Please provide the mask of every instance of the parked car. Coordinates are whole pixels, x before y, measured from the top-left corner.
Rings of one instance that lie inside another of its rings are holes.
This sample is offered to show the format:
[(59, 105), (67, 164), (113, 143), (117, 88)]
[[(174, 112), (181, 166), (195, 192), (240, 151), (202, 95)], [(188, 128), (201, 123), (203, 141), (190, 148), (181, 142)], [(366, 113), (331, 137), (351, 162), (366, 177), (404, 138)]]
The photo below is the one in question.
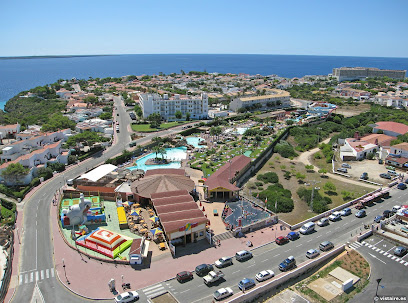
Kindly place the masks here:
[(388, 170), (388, 174), (390, 174), (392, 176), (396, 176), (399, 174), (393, 170)]
[(315, 223), (311, 222), (309, 222), (305, 224), (300, 228), (299, 232), (305, 235), (306, 234), (308, 234), (314, 231), (315, 229)]
[(231, 288), (227, 287), (225, 288), (221, 288), (216, 291), (215, 291), (213, 295), (215, 300), (222, 300), (229, 296), (233, 295), (233, 290)]
[(115, 302), (118, 303), (124, 303), (133, 302), (139, 299), (139, 294), (135, 291), (129, 291), (124, 293), (123, 293), (116, 296), (115, 298)]
[(381, 173), (380, 176), (381, 178), (390, 179), (391, 179), (391, 175), (387, 173)]
[(232, 258), (230, 257), (223, 257), (219, 259), (214, 263), (217, 268), (220, 268), (228, 266), (233, 264)]
[(377, 215), (374, 219), (374, 222), (379, 223), (381, 223), (379, 222), (385, 218), (381, 215)]
[(366, 216), (366, 211), (362, 209), (363, 210), (359, 210), (355, 215), (356, 217), (361, 218)]
[(349, 171), (345, 168), (338, 168), (337, 171), (342, 173), (346, 173)]
[(181, 283), (182, 282), (183, 282), (193, 279), (193, 274), (191, 272), (187, 271), (183, 271), (178, 273), (177, 273), (176, 277), (177, 281)]
[(285, 244), (285, 243), (289, 242), (289, 238), (288, 237), (280, 236), (279, 237), (275, 239), (276, 244), (281, 245)]
[(195, 269), (195, 273), (199, 276), (202, 276), (207, 274), (211, 271), (213, 270), (213, 266), (210, 264), (200, 264), (202, 265), (198, 265)]
[(271, 270), (264, 270), (260, 272), (256, 275), (256, 280), (260, 282), (264, 281), (273, 277), (274, 277), (274, 272)]
[(335, 212), (334, 212), (329, 216), (329, 220), (332, 221), (336, 221), (341, 219), (341, 213), (337, 211)]
[(310, 258), (309, 259), (317, 257), (320, 254), (318, 250), (314, 249), (311, 249), (306, 252), (306, 257)]
[(402, 208), (401, 207), (400, 205), (395, 205), (394, 207), (393, 205), (392, 212), (394, 213), (399, 212), (397, 211)]
[(329, 221), (329, 219), (327, 218), (321, 218), (317, 223), (318, 226), (323, 227), (330, 224)]
[(363, 172), (363, 173), (360, 178), (360, 179), (367, 180), (368, 180), (368, 173), (367, 172)]
[(246, 290), (255, 286), (255, 281), (252, 279), (244, 278), (246, 279), (241, 280), (238, 284), (239, 289), (244, 291), (245, 290)]
[(401, 257), (402, 257), (406, 254), (407, 254), (408, 251), (407, 248), (400, 246), (398, 247), (396, 247), (394, 251), (394, 255)]
[(397, 187), (397, 188), (401, 190), (405, 190), (407, 187), (408, 186), (404, 183), (399, 183)]
[(252, 258), (252, 253), (246, 250), (242, 250), (242, 251), (237, 252), (235, 256), (236, 260), (239, 261), (244, 261), (249, 259)]
[(390, 218), (388, 217), (392, 216), (392, 211), (388, 210), (384, 210), (383, 213), (383, 217), (386, 218)]
[(344, 163), (340, 166), (342, 166), (342, 168), (349, 168), (350, 170), (351, 167), (352, 166), (346, 163)]
[(333, 248), (334, 248), (334, 244), (332, 242), (328, 241), (323, 241), (325, 242), (320, 243), (319, 248), (321, 251), (327, 251)]
[(293, 241), (299, 238), (300, 236), (298, 232), (297, 232), (291, 231), (293, 232), (289, 232), (287, 236), (288, 239), (292, 241)]
[(296, 267), (296, 262), (294, 257), (293, 256), (289, 256), (288, 258), (283, 261), (283, 262), (279, 264), (279, 268), (281, 271), (285, 271), (290, 270)]
[(350, 208), (345, 208), (340, 212), (341, 214), (341, 216), (347, 216), (351, 214), (352, 213)]

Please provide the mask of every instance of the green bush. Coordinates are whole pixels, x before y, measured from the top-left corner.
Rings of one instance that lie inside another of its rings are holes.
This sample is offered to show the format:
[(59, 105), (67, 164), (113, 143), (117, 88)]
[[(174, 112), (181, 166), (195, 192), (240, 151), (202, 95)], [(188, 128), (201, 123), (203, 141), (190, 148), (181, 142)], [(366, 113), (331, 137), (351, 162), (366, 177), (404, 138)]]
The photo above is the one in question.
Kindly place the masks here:
[(283, 158), (295, 157), (298, 155), (295, 151), (292, 145), (285, 141), (280, 141), (282, 142), (275, 145), (274, 151), (280, 154)]
[[(294, 205), (293, 201), (291, 198), (291, 190), (284, 189), (282, 185), (278, 183), (279, 184), (270, 185), (267, 189), (260, 192), (259, 195), (259, 199), (264, 201), (267, 197), (267, 208), (275, 212), (280, 212), (285, 213), (293, 211)], [(277, 205), (277, 210), (275, 210), (275, 201)]]
[(257, 186), (263, 186), (263, 182), (256, 181), (255, 184)]
[(261, 181), (265, 183), (278, 183), (279, 181), (279, 179), (276, 173), (274, 172), (268, 172), (264, 174), (260, 174), (257, 176), (257, 180)]

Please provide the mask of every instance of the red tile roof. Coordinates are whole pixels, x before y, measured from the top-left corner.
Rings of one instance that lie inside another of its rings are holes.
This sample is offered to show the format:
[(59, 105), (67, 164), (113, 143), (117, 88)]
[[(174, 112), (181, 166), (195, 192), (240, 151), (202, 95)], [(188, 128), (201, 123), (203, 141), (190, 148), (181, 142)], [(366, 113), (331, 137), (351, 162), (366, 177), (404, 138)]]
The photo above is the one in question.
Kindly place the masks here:
[(404, 143), (400, 143), (392, 146), (393, 148), (400, 149), (406, 151), (408, 151), (408, 143), (406, 142), (402, 142)]
[(141, 254), (142, 242), (142, 238), (137, 238), (139, 239), (133, 239), (133, 241), (129, 251), (129, 255), (136, 254)]
[(407, 163), (408, 162), (408, 158), (402, 157), (395, 157), (389, 156), (384, 160), (389, 161), (391, 161), (396, 162), (402, 165), (403, 164)]
[(392, 140), (398, 139), (396, 137), (390, 136), (383, 134), (371, 134), (360, 139), (363, 141), (374, 144), (384, 146), (390, 146)]
[(375, 128), (387, 131), (391, 131), (402, 135), (407, 133), (408, 131), (408, 125), (407, 125), (400, 123), (388, 121), (383, 121), (375, 123), (377, 125), (373, 128)]
[(145, 176), (145, 177), (148, 176), (155, 175), (172, 174), (185, 176), (185, 170), (183, 169), (154, 169), (146, 171)]
[(156, 213), (160, 215), (161, 214), (169, 213), (179, 211), (181, 207), (184, 210), (188, 210), (197, 209), (197, 207), (196, 203), (191, 203), (191, 201), (189, 202), (183, 202), (175, 204), (165, 205), (157, 205), (157, 203), (155, 203), (155, 207)]
[[(151, 199), (157, 198), (161, 198), (168, 197), (168, 193), (164, 192), (160, 193), (157, 193), (151, 194)], [(186, 190), (179, 190), (175, 191), (171, 191), (173, 197), (174, 196), (187, 195), (188, 193), (188, 191)]]
[(220, 187), (227, 189), (231, 191), (236, 191), (240, 189), (233, 184), (229, 182), (230, 178), (233, 178), (237, 172), (239, 172), (248, 165), (251, 161), (251, 159), (243, 155), (239, 155), (241, 156), (236, 156), (220, 168), (210, 176), (209, 176), (205, 182), (205, 184), (208, 188), (209, 191), (213, 190)]
[(161, 206), (178, 204), (192, 201), (192, 197), (187, 193), (188, 194), (160, 198), (152, 198), (152, 201), (154, 201), (155, 208), (157, 206)]

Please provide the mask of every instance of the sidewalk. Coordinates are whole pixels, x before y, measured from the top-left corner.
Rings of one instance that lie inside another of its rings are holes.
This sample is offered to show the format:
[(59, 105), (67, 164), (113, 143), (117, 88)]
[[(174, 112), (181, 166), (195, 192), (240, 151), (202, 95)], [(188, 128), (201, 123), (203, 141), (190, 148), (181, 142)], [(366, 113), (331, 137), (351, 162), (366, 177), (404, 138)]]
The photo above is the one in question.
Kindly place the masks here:
[[(114, 296), (109, 290), (108, 283), (110, 279), (114, 278), (119, 289), (122, 282), (122, 274), (124, 277), (123, 281), (131, 284), (132, 289), (140, 289), (162, 281), (174, 278), (177, 273), (184, 270), (193, 271), (198, 264), (207, 263), (212, 263), (219, 258), (223, 256), (233, 256), (237, 251), (249, 248), (245, 245), (248, 240), (252, 242), (254, 247), (263, 245), (274, 240), (275, 236), (286, 235), (290, 230), (280, 230), (279, 225), (277, 231), (271, 229), (270, 227), (247, 234), (244, 238), (233, 238), (222, 241), (221, 247), (212, 247), (198, 253), (189, 255), (174, 259), (170, 256), (161, 258), (156, 258), (152, 255), (153, 261), (146, 269), (134, 269), (129, 265), (118, 265), (97, 261), (80, 254), (66, 245), (58, 230), (58, 224), (55, 211), (55, 206), (53, 206), (50, 214), (52, 217), (52, 228), (54, 244), (55, 269), (60, 280), (67, 288), (81, 296), (94, 299), (110, 299)], [(66, 276), (62, 266), (62, 259), (64, 259), (65, 264)]]

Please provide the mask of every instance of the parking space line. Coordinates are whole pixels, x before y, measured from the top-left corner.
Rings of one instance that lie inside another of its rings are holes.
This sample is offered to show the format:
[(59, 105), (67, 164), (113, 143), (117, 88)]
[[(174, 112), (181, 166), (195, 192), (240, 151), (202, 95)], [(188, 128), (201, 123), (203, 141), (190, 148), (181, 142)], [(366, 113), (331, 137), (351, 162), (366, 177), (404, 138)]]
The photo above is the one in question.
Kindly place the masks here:
[(375, 244), (372, 245), (375, 246), (376, 246), (383, 241), (383, 239), (381, 240)]
[(261, 263), (269, 261), (268, 259), (265, 259), (261, 261)]
[(382, 253), (385, 251), (381, 250), (379, 252), (380, 254), (384, 254)]
[(393, 256), (390, 254), (389, 253), (387, 257), (390, 258)]
[(388, 252), (394, 248), (395, 248), (395, 246), (393, 247), (386, 252)]
[(236, 271), (231, 274), (233, 275), (240, 272), (240, 270)]

